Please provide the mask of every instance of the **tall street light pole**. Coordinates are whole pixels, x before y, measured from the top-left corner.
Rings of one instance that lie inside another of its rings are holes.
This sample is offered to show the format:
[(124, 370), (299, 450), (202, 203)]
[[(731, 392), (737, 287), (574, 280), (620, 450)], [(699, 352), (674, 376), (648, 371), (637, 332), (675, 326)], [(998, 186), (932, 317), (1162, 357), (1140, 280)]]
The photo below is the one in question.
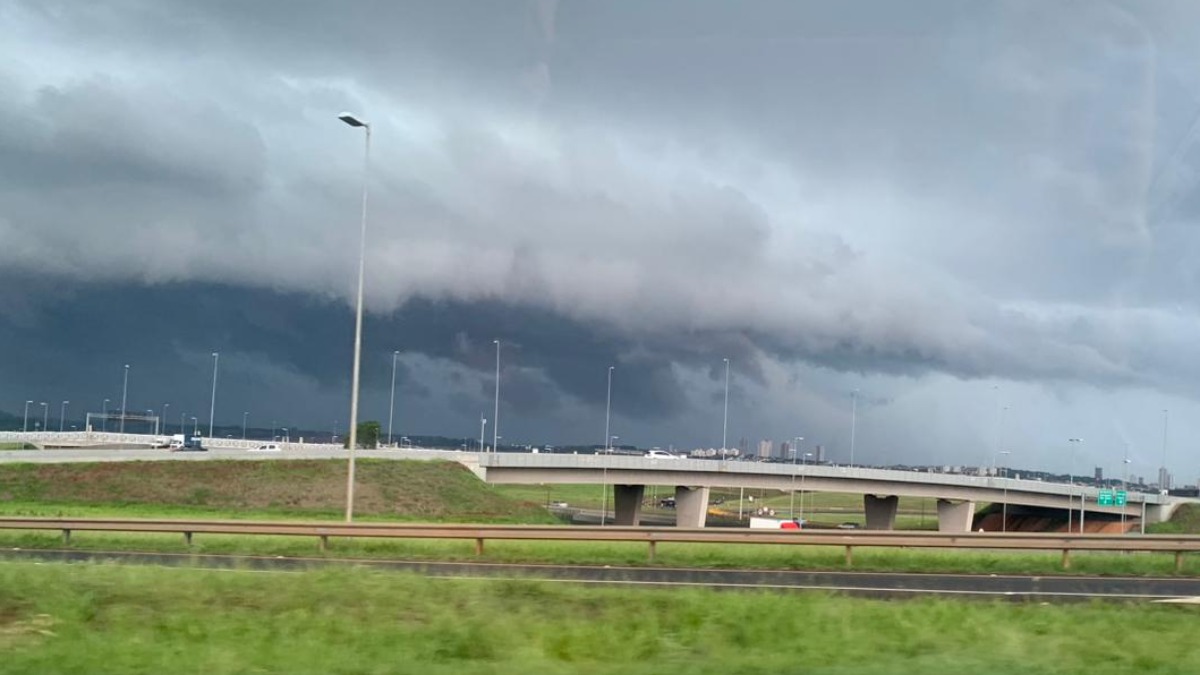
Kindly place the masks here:
[[(167, 419), (167, 410), (171, 404), (165, 402), (162, 407), (162, 413), (160, 417), (161, 421), (162, 429), (161, 431), (164, 435), (167, 431), (166, 423)], [(158, 429), (156, 429), (156, 433), (158, 433)]]
[(496, 362), (495, 385), (494, 412), (493, 423), (493, 440), (492, 453), (498, 452), (498, 441), (499, 437), (498, 432), (499, 423), (498, 425), (499, 415), (498, 411), (500, 384), (500, 354), (501, 344), (499, 339), (492, 340), (496, 347)]
[(125, 363), (124, 368), (123, 391), (122, 395), (121, 416), (119, 431), (123, 434), (125, 430), (125, 422), (127, 398), (127, 392), (129, 372), (130, 365)]
[(42, 430), (43, 432), (48, 431), (48, 406), (47, 402), (41, 402), (40, 404), (43, 408), (43, 419)]
[(724, 405), (722, 448), (722, 454), (725, 455), (727, 450), (728, 405), (729, 399), (730, 363), (729, 358), (724, 358), (725, 372)]
[(357, 422), (363, 314), (363, 291), (364, 287), (368, 192), (368, 185), (371, 137), (371, 125), (350, 113), (345, 112), (339, 115), (339, 119), (350, 126), (364, 129), (365, 135), (360, 233), (359, 262), (356, 305), (355, 332), (352, 379), (351, 406), (349, 421), (347, 490), (346, 497), (345, 517), (347, 522), (352, 521), (353, 513), (355, 461), (357, 437)]
[(852, 419), (850, 439), (850, 468), (853, 468), (854, 464), (854, 459), (856, 435), (856, 414), (858, 390), (856, 389), (852, 391)]
[(1071, 450), (1070, 457), (1070, 465), (1068, 487), (1068, 532), (1073, 532), (1073, 505), (1075, 454), (1076, 446), (1084, 440), (1080, 438), (1068, 438)]
[(64, 431), (65, 427), (65, 417), (66, 409), (70, 401), (67, 400), (62, 401), (60, 416), (60, 432)]
[(110, 399), (106, 398), (103, 401), (103, 415), (102, 428), (104, 432), (107, 432), (107, 422), (108, 406)]
[(212, 352), (213, 362), (212, 390), (210, 404), (210, 416), (209, 437), (212, 438), (214, 433), (215, 401), (217, 387), (219, 352)]
[[(243, 427), (242, 440), (246, 440), (247, 431), (248, 411), (243, 412)], [(336, 436), (336, 430), (335, 433)]]
[(612, 383), (613, 374), (615, 366), (609, 366), (607, 369), (607, 389), (606, 406), (605, 429), (605, 447), (611, 449), (611, 445), (609, 440), (610, 426), (611, 401)]
[(392, 445), (393, 433), (393, 421), (394, 413), (395, 391), (396, 375), (398, 351), (394, 351), (392, 361), (391, 390), (389, 407), (388, 428), (388, 445)]
[(481, 425), (479, 448), (479, 452), (482, 453), (485, 451), (484, 442), (485, 444), (485, 434), (487, 419), (481, 415), (480, 421)]
[(23, 428), (23, 432), (27, 432), (28, 413), (29, 407), (33, 402), (32, 400), (27, 400), (25, 403), (24, 411)]
[[(1122, 488), (1122, 492), (1127, 492), (1128, 475), (1130, 460), (1128, 456), (1129, 454), (1129, 444), (1126, 442), (1124, 450), (1123, 465)], [(1121, 517), (1122, 534), (1125, 534), (1125, 529), (1126, 513), (1127, 507), (1122, 506)]]
[[(1008, 461), (1003, 469), (1004, 473), (1002, 512), (1002, 532), (1007, 532), (1007, 492), (1008, 488), (1007, 473), (1007, 469)], [(999, 450), (997, 455), (993, 460), (993, 467), (994, 473), (996, 466), (996, 457), (1002, 455), (1006, 456), (1011, 454), (1011, 451), (1005, 450)]]

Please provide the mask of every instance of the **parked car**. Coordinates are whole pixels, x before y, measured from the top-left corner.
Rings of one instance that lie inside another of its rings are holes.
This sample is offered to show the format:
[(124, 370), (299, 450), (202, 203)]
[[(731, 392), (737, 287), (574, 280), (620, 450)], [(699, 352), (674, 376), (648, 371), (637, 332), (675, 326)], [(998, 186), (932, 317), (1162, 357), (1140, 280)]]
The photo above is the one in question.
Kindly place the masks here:
[(275, 443), (265, 443), (249, 450), (252, 452), (278, 452), (282, 451), (281, 446)]
[(650, 450), (645, 453), (644, 457), (658, 459), (680, 459), (680, 457), (669, 452), (660, 450)]

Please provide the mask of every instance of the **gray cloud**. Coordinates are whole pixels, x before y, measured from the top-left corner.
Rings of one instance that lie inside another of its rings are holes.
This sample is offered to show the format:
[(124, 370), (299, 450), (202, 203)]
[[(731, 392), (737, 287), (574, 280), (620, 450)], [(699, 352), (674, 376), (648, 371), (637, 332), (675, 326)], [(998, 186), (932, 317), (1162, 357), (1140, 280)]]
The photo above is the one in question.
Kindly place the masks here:
[[(375, 124), (368, 289), (373, 338), (386, 342), (393, 327), (446, 378), (413, 393), (462, 411), (481, 400), (492, 336), (514, 343), (510, 403), (516, 413), (571, 416), (597, 404), (597, 373), (612, 362), (634, 377), (623, 416), (683, 420), (697, 402), (693, 377), (714, 386), (721, 357), (733, 355), (750, 396), (779, 399), (777, 370), (793, 363), (864, 378), (998, 379), (1052, 386), (1146, 389), (1194, 399), (1198, 385), (1194, 208), (1196, 80), (1187, 6), (926, 3), (901, 9), (886, 3), (764, 3), (751, 13), (734, 3), (379, 3), (350, 13), (312, 3), (130, 2), (82, 7), (62, 2), (6, 2), (0, 17), (12, 29), (0, 73), (0, 265), (38, 297), (87, 296), (92, 283), (160, 302), (183, 301), (194, 284), (194, 315), (212, 322), (186, 349), (221, 342), (305, 381), (316, 398), (333, 394), (345, 368), (320, 356), (342, 338), (316, 316), (352, 296), (361, 139), (332, 119), (341, 109), (357, 109)], [(12, 339), (61, 335), (62, 354), (74, 349), (81, 303), (66, 302), (55, 317), (13, 292), (0, 303)], [(230, 313), (227, 293), (255, 300)], [(133, 303), (112, 316), (137, 317)], [(153, 334), (171, 344), (170, 328)]]

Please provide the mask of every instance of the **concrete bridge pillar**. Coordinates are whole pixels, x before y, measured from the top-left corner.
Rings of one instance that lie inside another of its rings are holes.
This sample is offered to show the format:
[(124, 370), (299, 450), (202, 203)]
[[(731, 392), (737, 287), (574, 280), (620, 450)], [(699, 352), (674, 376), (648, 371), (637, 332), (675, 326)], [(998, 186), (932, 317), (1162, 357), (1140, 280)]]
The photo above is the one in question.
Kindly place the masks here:
[(975, 503), (970, 501), (957, 502), (944, 499), (937, 499), (938, 528), (940, 532), (971, 532), (975, 511)]
[(677, 486), (675, 492), (676, 526), (681, 527), (701, 528), (705, 526), (710, 492), (710, 487), (695, 487)]
[(898, 496), (880, 496), (864, 494), (864, 504), (866, 529), (875, 530), (890, 530), (894, 529), (896, 515), (898, 508)]
[(614, 494), (615, 512), (614, 525), (635, 526), (640, 524), (641, 507), (645, 489), (644, 485), (619, 485), (614, 485)]

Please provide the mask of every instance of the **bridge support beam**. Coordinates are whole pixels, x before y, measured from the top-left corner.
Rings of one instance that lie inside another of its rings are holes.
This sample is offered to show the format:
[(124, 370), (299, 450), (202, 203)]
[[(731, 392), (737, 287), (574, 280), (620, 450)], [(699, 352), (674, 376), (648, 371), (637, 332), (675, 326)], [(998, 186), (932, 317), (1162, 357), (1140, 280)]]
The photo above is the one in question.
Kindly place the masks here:
[(893, 530), (898, 506), (898, 496), (878, 496), (870, 494), (864, 494), (865, 525), (868, 530)]
[(645, 485), (614, 485), (615, 518), (614, 525), (635, 526), (640, 525), (641, 508), (645, 489)]
[(701, 528), (705, 526), (710, 492), (710, 487), (695, 487), (677, 486), (675, 491), (676, 527), (682, 527)]
[(975, 510), (975, 503), (970, 501), (961, 501), (957, 502), (944, 499), (937, 499), (938, 528), (939, 532), (954, 532), (958, 533), (971, 531)]

